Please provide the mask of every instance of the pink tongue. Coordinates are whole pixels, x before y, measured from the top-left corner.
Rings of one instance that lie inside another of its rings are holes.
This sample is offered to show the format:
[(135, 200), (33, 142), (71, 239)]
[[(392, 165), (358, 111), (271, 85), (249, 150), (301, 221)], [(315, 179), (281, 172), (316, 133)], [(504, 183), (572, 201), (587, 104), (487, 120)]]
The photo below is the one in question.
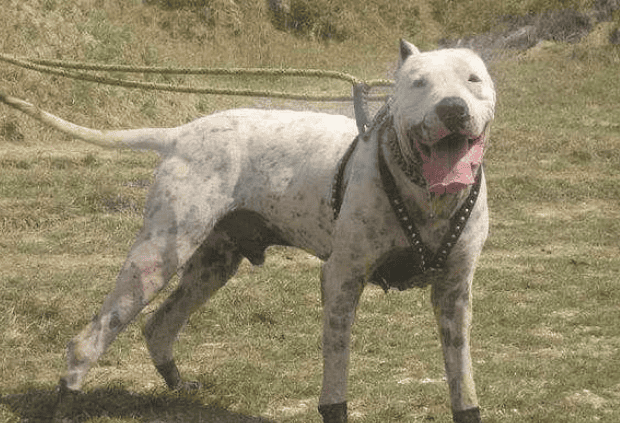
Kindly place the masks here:
[(441, 148), (441, 144), (432, 147), (430, 157), (422, 153), (423, 165), (423, 175), (429, 186), (429, 191), (437, 194), (450, 193), (455, 193), (475, 183), (475, 177), (473, 173), (473, 167), (480, 165), (482, 161), (484, 145), (484, 136), (480, 136), (470, 148), (466, 140), (457, 148)]

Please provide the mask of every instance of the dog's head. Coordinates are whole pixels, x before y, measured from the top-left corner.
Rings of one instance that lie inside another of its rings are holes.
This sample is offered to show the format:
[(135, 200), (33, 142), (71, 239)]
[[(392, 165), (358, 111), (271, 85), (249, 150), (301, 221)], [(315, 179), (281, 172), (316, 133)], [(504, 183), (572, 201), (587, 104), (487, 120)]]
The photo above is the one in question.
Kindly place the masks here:
[(457, 192), (474, 183), (474, 179), (482, 160), (486, 137), (494, 116), (495, 94), (493, 83), (485, 65), (479, 56), (467, 49), (445, 49), (422, 53), (412, 44), (401, 39), (399, 65), (396, 77), (393, 114), (402, 154), (406, 159), (413, 160), (419, 155), (423, 163), (422, 172), (431, 192), (438, 194)]

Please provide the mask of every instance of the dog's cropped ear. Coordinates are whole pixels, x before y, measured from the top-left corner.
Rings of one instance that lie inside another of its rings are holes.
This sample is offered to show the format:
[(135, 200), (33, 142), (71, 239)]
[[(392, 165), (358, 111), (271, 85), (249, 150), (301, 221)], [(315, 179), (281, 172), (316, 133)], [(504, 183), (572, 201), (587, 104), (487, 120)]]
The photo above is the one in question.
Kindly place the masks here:
[(412, 44), (401, 38), (400, 43), (400, 48), (399, 69), (408, 57), (420, 54), (420, 51)]

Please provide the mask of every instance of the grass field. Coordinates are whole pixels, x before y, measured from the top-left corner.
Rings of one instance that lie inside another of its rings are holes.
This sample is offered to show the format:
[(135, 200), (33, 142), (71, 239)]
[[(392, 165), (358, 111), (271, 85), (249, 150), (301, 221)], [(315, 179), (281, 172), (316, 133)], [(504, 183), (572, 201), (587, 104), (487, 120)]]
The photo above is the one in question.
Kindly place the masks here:
[[(489, 63), (497, 86), (499, 102), (486, 161), (492, 229), (474, 280), (474, 323), (472, 347), (478, 392), (485, 422), (620, 422), (620, 119), (619, 48), (605, 44), (596, 31), (577, 45), (546, 42), (527, 52)], [(158, 158), (152, 154), (104, 150), (64, 137), (0, 105), (0, 422), (44, 422), (55, 399), (54, 388), (64, 367), (64, 345), (91, 319), (111, 287), (141, 222), (140, 210)], [(298, 250), (273, 248), (264, 267), (254, 268), (245, 261), (236, 277), (205, 307), (193, 316), (175, 348), (179, 366), (186, 376), (200, 380), (205, 387), (191, 396), (167, 392), (149, 359), (140, 329), (157, 304), (153, 304), (116, 341), (88, 376), (84, 395), (76, 400), (74, 422), (320, 422), (316, 409), (321, 379), (319, 261)], [(3, 28), (4, 52), (124, 62), (188, 65), (296, 66), (346, 70), (362, 77), (384, 77), (394, 65), (398, 34), (381, 46), (367, 36), (360, 47), (353, 41), (323, 43), (249, 25), (261, 48), (222, 43), (232, 31), (248, 37), (231, 12), (221, 16), (222, 25), (202, 32), (180, 24), (194, 14), (143, 7), (137, 2), (65, 2), (60, 0), (11, 2), (10, 22), (31, 24)], [(354, 331), (349, 394), (350, 420), (358, 423), (451, 421), (448, 394), (428, 289), (386, 294), (371, 285), (363, 294)], [(255, 100), (145, 93), (62, 80), (1, 65), (0, 87), (71, 120), (98, 128), (178, 125), (204, 112), (247, 104)], [(330, 91), (337, 87), (306, 81), (236, 81), (224, 84), (285, 89)], [(428, 23), (413, 36), (429, 47), (440, 30)], [(195, 43), (183, 37), (190, 29), (203, 40)], [(70, 9), (74, 23), (63, 20)], [(201, 83), (187, 77), (178, 83)]]

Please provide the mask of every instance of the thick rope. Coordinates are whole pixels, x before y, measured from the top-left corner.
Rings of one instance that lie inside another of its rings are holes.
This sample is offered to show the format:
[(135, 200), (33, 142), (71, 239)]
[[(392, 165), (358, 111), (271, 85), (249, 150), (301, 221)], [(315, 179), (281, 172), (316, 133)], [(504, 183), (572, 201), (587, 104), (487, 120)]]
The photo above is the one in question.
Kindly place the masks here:
[[(120, 65), (108, 65), (44, 59), (32, 59), (0, 53), (0, 60), (21, 67), (41, 72), (64, 77), (109, 85), (160, 91), (200, 94), (207, 94), (264, 97), (309, 101), (352, 101), (352, 96), (342, 96), (310, 94), (294, 94), (276, 91), (262, 90), (225, 89), (208, 87), (197, 88), (185, 85), (176, 85), (146, 82), (107, 77), (83, 72), (72, 72), (65, 69), (113, 72), (175, 74), (189, 75), (260, 76), (309, 77), (339, 79), (355, 85), (364, 84), (369, 87), (386, 86), (392, 85), (392, 81), (379, 79), (367, 81), (363, 81), (351, 75), (342, 72), (312, 69), (307, 70), (293, 69), (269, 69), (255, 68), (251, 69), (233, 68), (190, 68), (140, 67)], [(388, 95), (367, 96), (366, 101), (384, 101)]]

